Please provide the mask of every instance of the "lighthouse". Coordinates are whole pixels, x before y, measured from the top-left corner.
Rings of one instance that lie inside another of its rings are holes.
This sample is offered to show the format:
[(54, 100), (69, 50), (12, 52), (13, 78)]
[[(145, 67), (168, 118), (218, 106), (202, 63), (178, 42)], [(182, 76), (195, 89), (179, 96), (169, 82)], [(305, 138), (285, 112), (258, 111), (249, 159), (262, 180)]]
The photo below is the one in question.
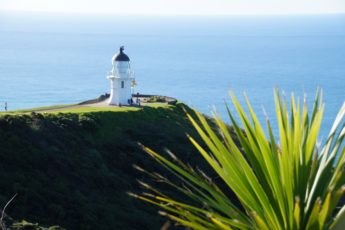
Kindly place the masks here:
[(111, 86), (110, 97), (108, 101), (108, 105), (127, 105), (131, 103), (132, 97), (132, 89), (134, 86), (135, 80), (132, 72), (130, 68), (130, 60), (128, 56), (124, 52), (124, 48), (125, 47), (121, 46), (118, 53), (113, 56), (112, 61), (112, 70), (107, 77), (110, 81)]

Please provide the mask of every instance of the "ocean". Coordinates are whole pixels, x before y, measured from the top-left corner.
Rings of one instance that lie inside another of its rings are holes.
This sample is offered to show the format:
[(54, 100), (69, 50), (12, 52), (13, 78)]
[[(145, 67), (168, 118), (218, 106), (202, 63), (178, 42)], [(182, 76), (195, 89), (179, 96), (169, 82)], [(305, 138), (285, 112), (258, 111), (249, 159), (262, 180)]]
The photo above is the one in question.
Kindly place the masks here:
[(323, 90), (325, 106), (324, 122), (321, 134), (324, 139), (345, 97), (345, 14), (334, 15), (252, 16), (123, 16), (67, 14), (8, 13), (0, 12), (0, 110), (6, 101), (10, 110), (60, 104), (74, 103), (97, 97), (101, 94), (109, 92), (110, 84), (106, 77), (106, 73), (111, 70), (111, 59), (121, 45), (125, 45), (125, 52), (131, 59), (131, 65), (138, 83), (137, 91), (142, 93), (166, 95), (174, 97), (207, 114), (215, 107), (218, 113), (227, 120), (224, 101), (229, 102), (228, 91), (233, 90), (243, 103), (243, 91), (247, 94), (260, 119), (264, 121), (263, 107), (271, 120), (275, 120), (273, 100), (273, 90), (276, 86), (289, 98), (292, 91), (298, 96), (302, 97), (306, 94), (309, 105), (313, 101), (317, 87)]

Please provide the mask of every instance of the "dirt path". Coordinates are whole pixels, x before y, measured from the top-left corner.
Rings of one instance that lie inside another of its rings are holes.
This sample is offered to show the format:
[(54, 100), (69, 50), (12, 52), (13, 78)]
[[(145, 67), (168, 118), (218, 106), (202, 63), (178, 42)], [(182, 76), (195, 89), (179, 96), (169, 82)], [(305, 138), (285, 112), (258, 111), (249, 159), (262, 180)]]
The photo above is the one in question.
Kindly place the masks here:
[(109, 105), (106, 100), (103, 101), (94, 103), (83, 104), (79, 104), (63, 106), (49, 109), (50, 108), (45, 109), (33, 110), (33, 112), (50, 112), (62, 110), (67, 109), (75, 109), (85, 107), (97, 107), (101, 108), (112, 107), (116, 107), (113, 105)]

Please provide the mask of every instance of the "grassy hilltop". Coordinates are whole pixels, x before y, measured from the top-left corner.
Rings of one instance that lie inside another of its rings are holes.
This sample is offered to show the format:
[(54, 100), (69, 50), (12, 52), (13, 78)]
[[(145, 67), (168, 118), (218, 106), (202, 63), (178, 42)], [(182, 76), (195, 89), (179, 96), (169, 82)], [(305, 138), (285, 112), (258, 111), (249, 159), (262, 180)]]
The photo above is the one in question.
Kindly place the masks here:
[(141, 189), (137, 183), (137, 179), (148, 180), (146, 176), (134, 169), (131, 165), (136, 164), (150, 170), (166, 174), (166, 171), (138, 147), (138, 142), (161, 152), (166, 148), (177, 154), (183, 160), (202, 167), (202, 160), (186, 137), (185, 132), (197, 137), (195, 132), (185, 115), (184, 108), (189, 108), (179, 102), (176, 106), (167, 105), (161, 106), (157, 104), (140, 108), (130, 108), (126, 107), (110, 109), (106, 108), (57, 108), (48, 112), (49, 108), (35, 109), (36, 113), (30, 113), (30, 110), (2, 113), (0, 117), (0, 205), (5, 204), (15, 193), (19, 194), (7, 210), (8, 215), (17, 220), (25, 219), (31, 222), (38, 222), (44, 226), (59, 225), (68, 229), (159, 229), (164, 224), (164, 220), (157, 213), (153, 207), (130, 197), (125, 193), (129, 191), (140, 193)]

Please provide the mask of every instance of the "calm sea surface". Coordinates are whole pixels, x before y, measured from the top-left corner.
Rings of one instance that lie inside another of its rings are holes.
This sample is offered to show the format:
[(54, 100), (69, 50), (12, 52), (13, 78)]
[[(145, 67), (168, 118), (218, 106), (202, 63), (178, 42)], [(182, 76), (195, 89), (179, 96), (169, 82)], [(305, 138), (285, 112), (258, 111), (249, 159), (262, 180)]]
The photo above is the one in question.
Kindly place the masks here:
[(306, 94), (309, 102), (313, 99), (317, 87), (323, 88), (325, 107), (324, 129), (321, 133), (324, 137), (345, 98), (345, 15), (301, 16), (172, 17), (122, 17), (71, 15), (18, 14), (0, 13), (0, 105), (2, 110), (4, 102), (8, 102), (9, 109), (16, 109), (58, 104), (73, 103), (92, 98), (109, 91), (109, 84), (105, 73), (111, 69), (111, 58), (120, 45), (125, 45), (125, 52), (129, 55), (138, 84), (137, 90), (142, 93), (160, 94), (175, 97), (208, 114), (214, 104), (221, 115), (225, 117), (224, 99), (228, 100), (228, 93), (230, 89), (236, 92), (242, 101), (242, 92), (246, 91), (255, 109), (263, 121), (262, 106), (274, 121), (273, 89), (276, 85), (289, 96), (291, 91), (300, 96)]

